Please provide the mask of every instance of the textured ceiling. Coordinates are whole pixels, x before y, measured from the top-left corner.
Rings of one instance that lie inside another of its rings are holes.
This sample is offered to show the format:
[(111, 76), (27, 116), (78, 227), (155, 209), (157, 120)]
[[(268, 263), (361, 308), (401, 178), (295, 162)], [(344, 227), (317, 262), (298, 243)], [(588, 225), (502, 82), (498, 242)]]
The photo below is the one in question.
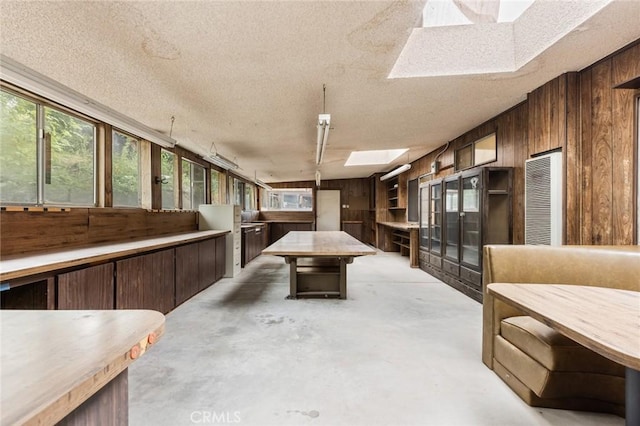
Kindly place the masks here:
[[(267, 182), (315, 179), (316, 119), (323, 109), (322, 86), (326, 84), (326, 112), (331, 114), (332, 129), (321, 170), (323, 179), (365, 177), (419, 157), (524, 99), (527, 93), (562, 73), (581, 69), (640, 37), (640, 0), (614, 1), (513, 73), (387, 79), (414, 27), (419, 27), (424, 1), (321, 1), (71, 2), (0, 2), (0, 51), (5, 55), (151, 127), (168, 134), (172, 116), (176, 116), (172, 135), (183, 147), (202, 155), (209, 153), (213, 141), (221, 154), (238, 162), (241, 174)], [(387, 167), (343, 167), (351, 150), (381, 149), (409, 147), (409, 153)], [(452, 52), (451, 61), (459, 54)]]

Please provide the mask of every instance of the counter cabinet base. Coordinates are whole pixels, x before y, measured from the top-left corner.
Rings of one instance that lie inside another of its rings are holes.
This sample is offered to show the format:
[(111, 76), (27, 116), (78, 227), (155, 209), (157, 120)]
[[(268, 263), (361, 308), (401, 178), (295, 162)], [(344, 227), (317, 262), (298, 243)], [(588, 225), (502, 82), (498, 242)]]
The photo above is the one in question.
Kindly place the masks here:
[(296, 299), (300, 297), (322, 297), (326, 298), (331, 297), (343, 299), (347, 299), (346, 271), (347, 265), (353, 263), (353, 257), (303, 257), (285, 256), (285, 262), (290, 265), (290, 293), (287, 299)]
[(128, 425), (128, 369), (126, 369), (117, 376), (55, 425), (60, 426), (81, 426), (94, 424), (107, 425)]

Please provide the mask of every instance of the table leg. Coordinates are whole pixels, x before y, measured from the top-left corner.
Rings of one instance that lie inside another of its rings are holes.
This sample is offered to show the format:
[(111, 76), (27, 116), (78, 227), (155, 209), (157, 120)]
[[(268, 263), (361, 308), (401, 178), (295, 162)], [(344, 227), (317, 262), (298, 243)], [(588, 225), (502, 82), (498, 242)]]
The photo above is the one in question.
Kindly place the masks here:
[(626, 426), (640, 426), (640, 371), (628, 367), (626, 368), (625, 393), (626, 402), (625, 400), (625, 422)]
[(297, 299), (297, 258), (293, 257), (285, 257), (285, 262), (290, 265), (290, 294), (285, 299)]

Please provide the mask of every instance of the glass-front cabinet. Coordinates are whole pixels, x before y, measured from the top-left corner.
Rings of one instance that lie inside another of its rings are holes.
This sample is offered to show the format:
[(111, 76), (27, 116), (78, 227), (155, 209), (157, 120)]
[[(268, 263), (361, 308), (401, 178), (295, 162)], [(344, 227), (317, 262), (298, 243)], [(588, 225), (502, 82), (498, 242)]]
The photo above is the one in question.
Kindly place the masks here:
[(441, 241), (442, 243), (442, 182), (435, 182), (430, 185), (430, 199), (429, 203), (430, 207), (429, 214), (429, 230), (430, 252), (436, 255), (441, 255), (442, 251)]
[(512, 169), (497, 167), (479, 167), (422, 184), (420, 188), (421, 202), (420, 221), (421, 251), (420, 264), (421, 268), (475, 299), (481, 301), (482, 269), (482, 247), (487, 244), (512, 244)]
[(460, 207), (460, 239), (461, 243), (460, 250), (460, 262), (473, 268), (478, 268), (480, 265), (480, 257), (481, 247), (480, 243), (481, 221), (480, 205), (481, 203), (481, 188), (479, 175), (473, 175), (462, 178), (462, 203)]

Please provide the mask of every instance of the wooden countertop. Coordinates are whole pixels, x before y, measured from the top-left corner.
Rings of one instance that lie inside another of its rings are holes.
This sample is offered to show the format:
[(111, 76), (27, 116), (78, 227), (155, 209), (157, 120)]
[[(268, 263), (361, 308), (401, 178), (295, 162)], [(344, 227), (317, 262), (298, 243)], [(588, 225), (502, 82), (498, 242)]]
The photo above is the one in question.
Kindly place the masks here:
[(0, 262), (0, 282), (5, 283), (14, 279), (90, 263), (104, 261), (138, 254), (153, 250), (164, 248), (211, 238), (229, 233), (230, 231), (210, 230), (212, 231), (199, 231), (142, 239), (116, 243), (100, 244), (66, 250), (59, 250), (27, 255), (16, 255), (3, 257)]
[(284, 256), (335, 257), (350, 257), (366, 255), (376, 255), (376, 250), (369, 246), (364, 244), (355, 238), (342, 231), (291, 231), (279, 240), (262, 251), (263, 254)]
[(377, 222), (378, 225), (382, 225), (388, 227), (403, 230), (419, 229), (419, 224), (415, 223), (403, 222)]
[(305, 224), (310, 223), (314, 223), (314, 220), (262, 220), (258, 221), (254, 221), (254, 223), (303, 223)]
[(488, 286), (488, 290), (494, 297), (514, 306), (586, 347), (616, 362), (636, 370), (640, 370), (640, 292), (598, 287), (551, 284), (519, 284), (493, 283)]
[(124, 370), (133, 362), (131, 351), (134, 346), (138, 345), (142, 355), (148, 347), (149, 335), (153, 333), (156, 342), (164, 332), (164, 315), (155, 311), (141, 310), (87, 311), (0, 311), (0, 322), (2, 329), (2, 345), (0, 350), (2, 391), (0, 395), (1, 406), (0, 425), (25, 424), (55, 424)]

